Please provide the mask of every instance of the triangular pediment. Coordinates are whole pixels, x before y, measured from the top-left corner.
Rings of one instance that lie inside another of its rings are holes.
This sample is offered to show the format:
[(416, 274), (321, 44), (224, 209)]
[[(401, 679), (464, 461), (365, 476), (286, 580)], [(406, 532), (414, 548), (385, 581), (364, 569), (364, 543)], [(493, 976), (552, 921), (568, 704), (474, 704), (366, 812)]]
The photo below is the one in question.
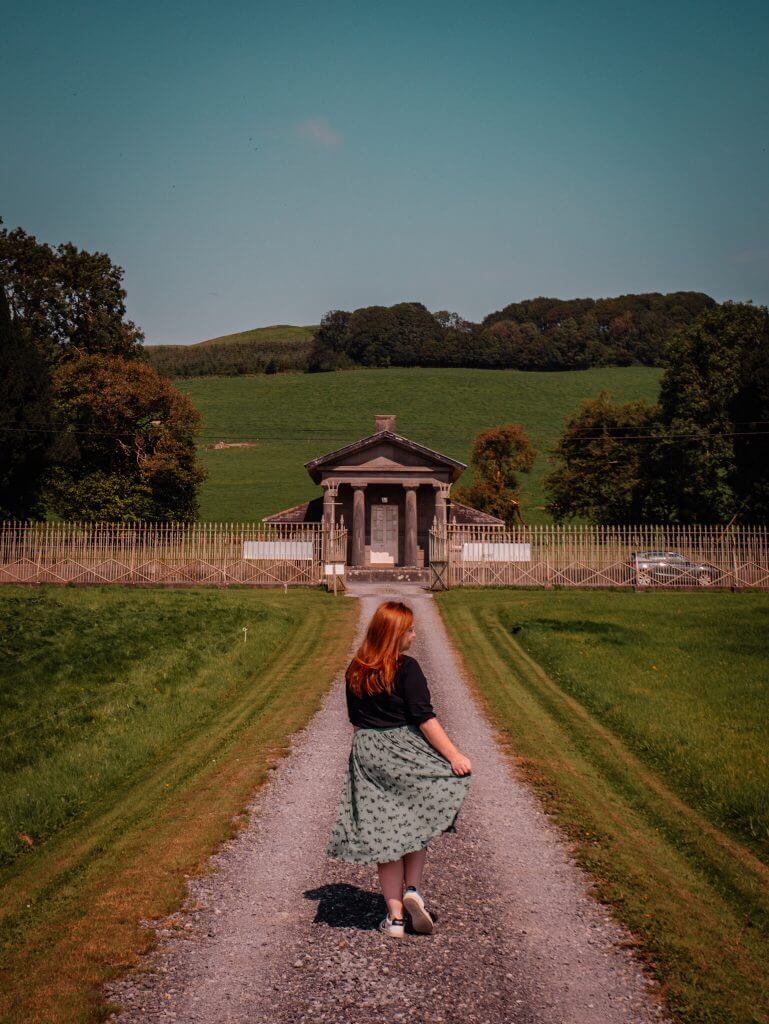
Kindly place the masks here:
[(448, 470), (455, 480), (467, 468), (466, 464), (388, 430), (373, 434), (305, 463), (305, 467), (312, 478), (318, 483), (323, 473), (336, 469), (353, 469), (363, 467), (372, 472), (395, 472), (405, 470)]
[[(364, 450), (358, 453), (361, 457), (360, 462), (364, 462), (369, 468), (379, 471), (385, 471), (401, 469), (406, 465), (412, 465), (405, 459), (400, 459), (394, 458), (384, 453), (378, 454), (373, 457), (367, 457), (372, 450)], [(345, 461), (347, 465), (356, 465), (360, 461), (353, 456)], [(421, 460), (423, 464), (425, 460)]]

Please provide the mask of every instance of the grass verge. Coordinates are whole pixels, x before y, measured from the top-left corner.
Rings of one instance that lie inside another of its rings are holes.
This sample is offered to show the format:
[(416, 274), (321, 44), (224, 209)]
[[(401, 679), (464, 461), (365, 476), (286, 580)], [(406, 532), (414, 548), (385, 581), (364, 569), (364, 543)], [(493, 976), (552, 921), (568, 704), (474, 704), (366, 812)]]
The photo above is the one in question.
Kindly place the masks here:
[[(575, 859), (593, 875), (593, 891), (636, 934), (638, 954), (660, 981), (672, 1015), (691, 1024), (768, 1024), (769, 1008), (769, 872), (762, 800), (767, 761), (765, 642), (769, 597), (762, 594), (618, 594), (457, 589), (435, 597), (478, 699), (495, 726), (504, 749), (569, 836)], [(723, 734), (725, 739), (713, 753), (708, 741)], [(717, 648), (730, 658), (713, 661)], [(665, 666), (663, 680), (653, 666)]]
[[(38, 1024), (102, 1021), (113, 1009), (102, 1001), (103, 982), (129, 969), (155, 944), (154, 934), (141, 927), (141, 919), (161, 919), (178, 907), (186, 894), (185, 878), (205, 871), (211, 853), (245, 824), (243, 809), (270, 769), (290, 748), (290, 735), (308, 723), (348, 655), (357, 619), (357, 604), (319, 591), (131, 591), (114, 588), (2, 588), (0, 610), (17, 631), (3, 689), (3, 730), (12, 721), (16, 741), (36, 715), (48, 724), (35, 751), (37, 725), (25, 738), (26, 762), (16, 745), (4, 765), (4, 790), (15, 794), (4, 810), (23, 808), (24, 782), (38, 789), (37, 833), (21, 855), (8, 856), (0, 874), (0, 1019), (6, 1022), (34, 1021)], [(46, 687), (63, 699), (81, 676), (92, 700), (90, 719), (46, 717)], [(67, 770), (86, 778), (98, 765), (102, 772), (81, 805), (71, 797), (77, 786), (65, 787)], [(114, 650), (118, 671), (110, 671), (109, 648), (116, 645), (116, 621), (144, 632), (124, 650)], [(54, 651), (41, 652), (39, 638), (27, 629), (34, 616), (54, 627)], [(69, 798), (67, 816), (56, 815), (43, 790), (52, 779)], [(87, 649), (95, 650), (96, 667), (86, 667)], [(24, 608), (35, 596), (43, 598), (43, 606)], [(24, 696), (29, 685), (43, 706)], [(32, 815), (36, 804), (34, 792), (27, 805)], [(83, 656), (81, 675), (77, 671), (77, 651)], [(244, 643), (242, 625), (251, 624)], [(22, 602), (9, 613), (7, 603)]]

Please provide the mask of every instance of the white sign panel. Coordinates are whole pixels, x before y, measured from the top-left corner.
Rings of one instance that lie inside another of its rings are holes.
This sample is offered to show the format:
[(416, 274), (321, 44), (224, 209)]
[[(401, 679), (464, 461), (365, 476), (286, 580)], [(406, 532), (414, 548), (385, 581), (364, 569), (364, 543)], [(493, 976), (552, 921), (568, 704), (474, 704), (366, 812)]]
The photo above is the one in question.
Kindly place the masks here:
[(296, 541), (286, 540), (268, 541), (243, 541), (243, 560), (283, 559), (288, 560), (313, 560), (313, 541)]
[(503, 562), (529, 562), (531, 558), (531, 543), (495, 542), (464, 542), (462, 549), (462, 560), (472, 562), (488, 561)]
[(345, 563), (324, 563), (325, 575), (343, 575), (344, 571)]

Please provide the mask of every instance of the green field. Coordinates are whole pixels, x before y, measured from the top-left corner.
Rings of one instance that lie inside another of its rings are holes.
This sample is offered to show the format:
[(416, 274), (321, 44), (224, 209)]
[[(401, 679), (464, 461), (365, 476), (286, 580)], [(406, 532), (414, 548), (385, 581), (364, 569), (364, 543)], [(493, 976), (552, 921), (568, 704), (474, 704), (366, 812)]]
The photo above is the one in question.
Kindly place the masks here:
[(347, 658), (357, 619), (357, 605), (319, 590), (168, 590), (52, 587), (0, 589), (0, 646), (3, 662), (0, 703), (0, 1021), (79, 1022), (103, 1019), (101, 987), (106, 979), (136, 963), (154, 940), (140, 925), (142, 917), (162, 917), (177, 908), (185, 893), (185, 877), (203, 871), (212, 851), (243, 824), (242, 809), (288, 747), (288, 736), (307, 723)]
[[(213, 377), (176, 380), (177, 387), (190, 396), (203, 415), (202, 444), (219, 441), (255, 441), (254, 447), (201, 452), (201, 461), (210, 474), (201, 492), (201, 519), (208, 521), (252, 521), (323, 494), (303, 469), (305, 462), (372, 433), (375, 413), (395, 413), (398, 433), (468, 464), (472, 440), (481, 431), (502, 423), (522, 422), (540, 453), (531, 475), (522, 475), (522, 514), (527, 523), (547, 522), (541, 480), (550, 468), (546, 457), (562, 433), (564, 421), (584, 398), (593, 397), (604, 387), (620, 402), (640, 398), (655, 402), (662, 370), (643, 367), (617, 367), (548, 373), (508, 370), (412, 368), (361, 369), (319, 374), (290, 373), (243, 377)], [(472, 468), (468, 468), (458, 482), (472, 484)]]
[(309, 342), (317, 330), (317, 325), (300, 326), (288, 325), (274, 325), (268, 327), (256, 328), (233, 334), (212, 338), (195, 344), (202, 346), (256, 342), (273, 344), (288, 341), (303, 340)]
[(549, 808), (573, 839), (576, 856), (594, 874), (596, 895), (611, 905), (639, 938), (639, 951), (663, 983), (671, 1010), (680, 1021), (716, 1024), (767, 1024), (769, 1020), (769, 736), (769, 679), (767, 675), (769, 594), (701, 594), (457, 589), (435, 595), (439, 608), (474, 681), (474, 687), (520, 770), (532, 781)]

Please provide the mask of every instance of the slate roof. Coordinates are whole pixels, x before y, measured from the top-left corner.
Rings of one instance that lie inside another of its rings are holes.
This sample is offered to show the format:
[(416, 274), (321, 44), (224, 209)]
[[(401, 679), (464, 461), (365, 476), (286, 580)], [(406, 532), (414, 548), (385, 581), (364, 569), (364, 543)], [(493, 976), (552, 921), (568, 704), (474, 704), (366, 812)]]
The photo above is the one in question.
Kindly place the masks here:
[(320, 522), (323, 517), (323, 496), (321, 495), (302, 503), (268, 516), (262, 517), (262, 522), (273, 523), (311, 523)]
[(337, 461), (343, 457), (357, 452), (385, 439), (389, 440), (402, 447), (427, 458), (436, 464), (446, 466), (452, 469), (452, 480), (457, 480), (468, 466), (461, 462), (400, 435), (389, 430), (383, 430), (367, 436), (333, 451), (306, 462), (304, 465), (314, 482), (320, 483), (321, 475), (320, 470), (326, 465)]
[(449, 498), (447, 502), (447, 518), (449, 523), (455, 522), (459, 524), (475, 525), (504, 526), (504, 521), (498, 517)]

